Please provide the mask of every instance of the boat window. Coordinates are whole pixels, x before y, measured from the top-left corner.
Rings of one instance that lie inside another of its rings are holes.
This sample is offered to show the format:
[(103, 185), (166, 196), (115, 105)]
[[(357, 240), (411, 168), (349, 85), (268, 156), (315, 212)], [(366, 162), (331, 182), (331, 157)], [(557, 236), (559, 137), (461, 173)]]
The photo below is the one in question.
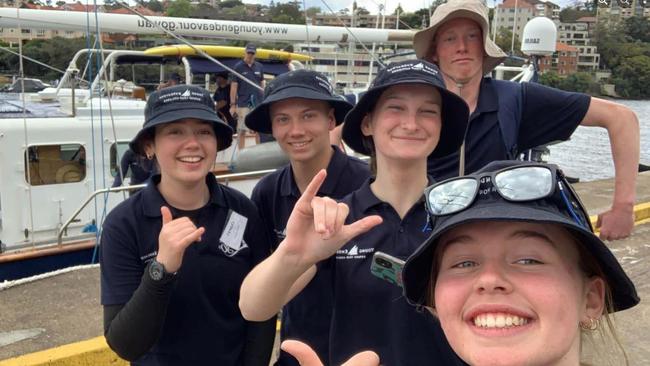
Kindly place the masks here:
[[(119, 165), (124, 154), (129, 148), (129, 141), (120, 141), (113, 143), (110, 147), (110, 172), (113, 177), (116, 177), (118, 173)], [(127, 172), (123, 172), (128, 178), (130, 175), (130, 170)]]
[(60, 144), (56, 145), (49, 145), (29, 146), (25, 159), (25, 180), (33, 186), (79, 182), (85, 179), (86, 173), (86, 151), (84, 146), (80, 144)]

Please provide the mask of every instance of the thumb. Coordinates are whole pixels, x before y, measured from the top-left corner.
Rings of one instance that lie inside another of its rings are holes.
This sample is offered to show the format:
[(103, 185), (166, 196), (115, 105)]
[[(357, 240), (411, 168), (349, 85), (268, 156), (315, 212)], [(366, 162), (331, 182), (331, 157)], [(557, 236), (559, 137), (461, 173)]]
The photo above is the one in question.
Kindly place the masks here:
[(375, 352), (371, 351), (364, 351), (357, 354), (340, 366), (379, 366), (379, 361), (380, 361), (379, 357)]
[(293, 340), (287, 340), (281, 343), (281, 349), (295, 357), (298, 362), (301, 366), (324, 366), (320, 360), (315, 352), (311, 347), (304, 343), (299, 341)]
[(602, 225), (603, 217), (603, 213), (600, 214), (599, 213), (597, 217), (596, 228), (600, 228)]
[(169, 208), (165, 206), (161, 206), (161, 209), (160, 209), (162, 216), (162, 224), (165, 225), (172, 221), (173, 220), (171, 212)]
[(351, 224), (345, 226), (345, 238), (351, 239), (363, 233), (364, 233), (383, 222), (383, 220), (380, 216), (376, 215), (371, 215), (358, 220)]

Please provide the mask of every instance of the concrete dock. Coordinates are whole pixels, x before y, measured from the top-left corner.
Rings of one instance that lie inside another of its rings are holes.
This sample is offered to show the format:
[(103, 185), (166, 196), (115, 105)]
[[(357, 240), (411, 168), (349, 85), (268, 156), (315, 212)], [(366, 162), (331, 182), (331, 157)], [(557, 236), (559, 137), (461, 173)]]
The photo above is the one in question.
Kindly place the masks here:
[[(108, 351), (102, 337), (102, 312), (99, 300), (99, 270), (96, 266), (71, 271), (46, 278), (5, 288), (7, 284), (0, 284), (0, 366), (19, 365), (24, 366), (39, 365), (126, 365)], [(637, 307), (617, 314), (615, 318), (619, 335), (628, 354), (631, 365), (650, 365), (650, 288), (650, 172), (640, 173), (637, 185), (637, 225), (632, 236), (624, 240), (609, 242), (610, 247), (635, 283), (642, 301)], [(575, 187), (592, 216), (609, 208), (613, 188), (613, 180), (600, 181), (576, 184)], [(592, 365), (600, 365), (596, 359)]]

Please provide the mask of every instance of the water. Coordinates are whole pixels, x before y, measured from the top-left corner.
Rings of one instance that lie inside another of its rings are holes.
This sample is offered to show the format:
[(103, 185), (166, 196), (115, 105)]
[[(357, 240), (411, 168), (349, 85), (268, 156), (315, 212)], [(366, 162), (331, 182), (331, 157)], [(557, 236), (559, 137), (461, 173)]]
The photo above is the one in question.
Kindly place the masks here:
[[(608, 135), (605, 129), (579, 126), (569, 141), (549, 146), (551, 152), (548, 162), (558, 164), (569, 176), (578, 177), (582, 181), (590, 181), (614, 177), (614, 168)], [(616, 100), (618, 102), (631, 108), (636, 113), (640, 123), (640, 162), (650, 166), (650, 101)]]

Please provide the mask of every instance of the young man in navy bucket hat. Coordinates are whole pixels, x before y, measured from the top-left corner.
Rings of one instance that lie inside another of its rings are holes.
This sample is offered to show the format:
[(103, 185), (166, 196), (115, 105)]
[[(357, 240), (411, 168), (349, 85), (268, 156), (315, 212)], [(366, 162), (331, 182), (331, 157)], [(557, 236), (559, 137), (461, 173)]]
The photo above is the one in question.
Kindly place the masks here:
[(100, 250), (101, 278), (101, 300), (104, 312), (104, 326), (107, 343), (121, 358), (131, 361), (133, 365), (268, 365), (275, 333), (275, 322), (255, 323), (244, 320), (237, 306), (239, 288), (244, 277), (256, 264), (270, 254), (270, 239), (264, 230), (257, 230), (263, 225), (255, 205), (240, 192), (218, 184), (211, 170), (218, 151), (227, 148), (232, 143), (232, 129), (216, 115), (210, 92), (197, 86), (181, 85), (163, 89), (151, 94), (147, 102), (143, 127), (129, 145), (133, 151), (158, 165), (160, 173), (151, 177), (146, 187), (120, 204), (109, 213), (103, 225)]
[[(429, 235), (428, 216), (424, 206), (423, 190), (431, 183), (427, 173), (427, 157), (431, 154), (445, 155), (457, 150), (462, 143), (469, 110), (463, 100), (447, 90), (436, 66), (424, 61), (410, 60), (390, 64), (380, 71), (368, 90), (346, 117), (343, 129), (343, 140), (356, 151), (371, 156), (374, 175), (338, 203), (330, 199), (316, 197), (309, 202), (297, 203), (295, 209), (303, 215), (292, 215), (289, 220), (292, 227), (295, 222), (305, 220), (302, 239), (292, 230), (271, 256), (252, 271), (243, 283), (240, 304), (244, 316), (252, 320), (263, 320), (272, 315), (295, 293), (299, 292), (314, 270), (331, 272), (329, 285), (333, 290), (333, 308), (330, 332), (329, 357), (323, 359), (325, 365), (339, 365), (361, 349), (377, 352), (382, 363), (388, 365), (457, 365), (462, 363), (448, 345), (437, 321), (429, 313), (419, 312), (405, 301), (400, 286), (373, 275), (370, 270), (378, 254), (395, 258), (396, 265), (407, 258)], [(302, 355), (305, 347), (286, 342), (285, 350)], [(366, 231), (358, 235), (349, 234), (351, 228), (361, 224)]]
[[(295, 204), (307, 185), (319, 170), (327, 169), (327, 177), (317, 194), (339, 199), (357, 189), (369, 176), (368, 164), (347, 155), (329, 143), (329, 132), (342, 122), (352, 106), (342, 98), (334, 93), (331, 85), (325, 76), (318, 72), (306, 70), (296, 70), (278, 76), (267, 85), (262, 102), (245, 117), (247, 127), (260, 133), (272, 134), (290, 161), (288, 165), (262, 178), (254, 189), (251, 197), (258, 207), (268, 229), (279, 243), (284, 239), (288, 218)], [(332, 304), (330, 273), (323, 270), (318, 272), (306, 288), (282, 309), (281, 339), (299, 339), (313, 346), (319, 356), (325, 359), (328, 355), (329, 332)], [(298, 365), (293, 357), (281, 351), (277, 365)]]

